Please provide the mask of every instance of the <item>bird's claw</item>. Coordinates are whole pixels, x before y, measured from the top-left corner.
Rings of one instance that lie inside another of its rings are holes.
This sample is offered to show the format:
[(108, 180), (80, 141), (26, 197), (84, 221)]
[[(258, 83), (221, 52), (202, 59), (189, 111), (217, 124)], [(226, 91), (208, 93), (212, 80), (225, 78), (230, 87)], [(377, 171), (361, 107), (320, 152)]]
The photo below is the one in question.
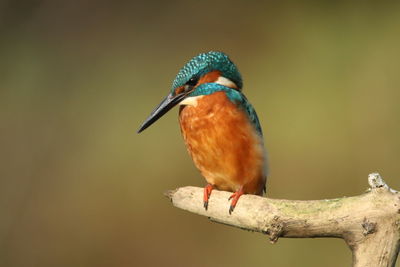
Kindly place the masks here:
[(206, 211), (207, 209), (208, 211), (208, 208), (209, 198), (213, 189), (213, 185), (209, 184), (207, 184), (204, 188), (203, 205)]
[(231, 205), (230, 204), (229, 213), (231, 215), (235, 207)]
[(206, 211), (208, 208), (208, 201), (204, 201), (204, 207)]
[(229, 214), (231, 215), (236, 206), (237, 203), (240, 197), (240, 196), (244, 194), (242, 186), (238, 191), (234, 192), (228, 199), (228, 201), (232, 199), (231, 204), (229, 210)]

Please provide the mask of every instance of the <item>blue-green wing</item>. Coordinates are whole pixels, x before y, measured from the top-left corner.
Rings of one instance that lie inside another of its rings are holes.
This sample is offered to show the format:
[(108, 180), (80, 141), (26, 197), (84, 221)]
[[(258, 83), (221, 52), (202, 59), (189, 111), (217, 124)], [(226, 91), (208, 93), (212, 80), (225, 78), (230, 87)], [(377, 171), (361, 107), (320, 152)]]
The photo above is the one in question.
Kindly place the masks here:
[(252, 123), (260, 136), (263, 136), (261, 126), (258, 117), (254, 108), (253, 107), (244, 95), (240, 92), (233, 89), (227, 91), (227, 95), (229, 99), (235, 103), (241, 108), (245, 111), (249, 118)]
[(242, 104), (242, 106), (246, 112), (257, 131), (260, 135), (261, 136), (263, 136), (261, 127), (256, 111), (244, 95), (242, 94), (243, 99)]

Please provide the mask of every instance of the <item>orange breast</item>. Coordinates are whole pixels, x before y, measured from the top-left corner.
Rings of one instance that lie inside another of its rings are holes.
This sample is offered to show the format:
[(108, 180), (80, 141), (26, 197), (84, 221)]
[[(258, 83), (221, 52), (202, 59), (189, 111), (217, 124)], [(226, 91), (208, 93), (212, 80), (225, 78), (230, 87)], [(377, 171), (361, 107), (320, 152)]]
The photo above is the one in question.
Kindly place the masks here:
[(224, 92), (218, 92), (198, 98), (196, 106), (182, 106), (180, 110), (180, 120), (181, 130), (188, 150), (196, 166), (208, 182), (214, 185), (217, 189), (232, 191), (237, 191), (242, 185), (244, 193), (257, 194), (262, 194), (265, 183), (265, 153), (262, 139), (256, 132), (253, 126), (248, 119), (247, 115), (227, 98)]

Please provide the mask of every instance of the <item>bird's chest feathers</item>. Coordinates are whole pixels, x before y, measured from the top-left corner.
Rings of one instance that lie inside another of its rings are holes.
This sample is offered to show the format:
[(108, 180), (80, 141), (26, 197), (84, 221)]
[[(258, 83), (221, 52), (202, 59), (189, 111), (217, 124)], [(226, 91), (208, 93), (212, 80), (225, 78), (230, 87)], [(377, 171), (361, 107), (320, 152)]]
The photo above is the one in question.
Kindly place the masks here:
[(228, 99), (224, 92), (217, 92), (210, 95), (205, 95), (194, 97), (190, 97), (181, 102), (185, 106), (181, 106), (180, 113), (180, 121), (182, 132), (186, 140), (188, 137), (192, 144), (201, 141), (210, 144), (214, 143), (220, 139), (225, 138), (232, 137), (233, 133), (230, 133), (243, 125), (239, 124), (249, 124), (243, 118), (245, 114), (234, 104)]
[(217, 92), (212, 94), (190, 99), (185, 106), (181, 106), (180, 113), (180, 120), (181, 130), (187, 146), (187, 148), (193, 159), (195, 164), (210, 183), (219, 183), (215, 180), (228, 180), (233, 183), (238, 179), (243, 179), (245, 175), (246, 170), (253, 168), (259, 170), (264, 161), (264, 154), (262, 140), (255, 130), (244, 111), (238, 107), (228, 99), (224, 92)]

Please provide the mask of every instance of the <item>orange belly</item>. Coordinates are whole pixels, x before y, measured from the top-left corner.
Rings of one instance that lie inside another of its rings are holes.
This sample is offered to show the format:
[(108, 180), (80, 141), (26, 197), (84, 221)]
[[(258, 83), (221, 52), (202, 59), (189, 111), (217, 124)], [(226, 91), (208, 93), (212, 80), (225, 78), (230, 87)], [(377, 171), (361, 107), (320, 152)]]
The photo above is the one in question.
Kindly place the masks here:
[(246, 114), (228, 99), (224, 92), (217, 92), (210, 95), (205, 95), (198, 99), (196, 105), (181, 106), (179, 119), (182, 133), (188, 150), (196, 166), (208, 182), (218, 189), (230, 191), (237, 191), (242, 187), (244, 193), (255, 194), (262, 195), (266, 180), (265, 159), (265, 152), (262, 138), (257, 134), (253, 126), (250, 122)]

